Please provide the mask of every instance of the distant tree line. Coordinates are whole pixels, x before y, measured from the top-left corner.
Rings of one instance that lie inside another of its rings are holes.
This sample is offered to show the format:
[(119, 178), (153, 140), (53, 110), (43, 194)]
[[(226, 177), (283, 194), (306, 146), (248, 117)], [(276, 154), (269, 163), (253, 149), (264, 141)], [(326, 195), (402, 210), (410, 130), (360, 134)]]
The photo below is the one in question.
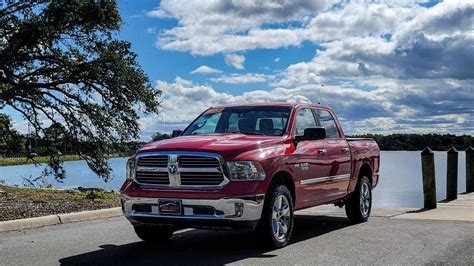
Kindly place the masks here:
[(157, 132), (152, 136), (152, 141), (157, 141), (165, 139), (168, 139), (172, 137), (169, 134)]
[(402, 150), (415, 151), (422, 150), (427, 147), (429, 147), (433, 150), (445, 151), (449, 149), (453, 146), (459, 150), (464, 150), (470, 146), (473, 146), (473, 136), (469, 135), (462, 135), (458, 136), (450, 134), (395, 134), (388, 135), (372, 134), (368, 134), (364, 135), (355, 135), (350, 137), (373, 138), (378, 144), (381, 150)]

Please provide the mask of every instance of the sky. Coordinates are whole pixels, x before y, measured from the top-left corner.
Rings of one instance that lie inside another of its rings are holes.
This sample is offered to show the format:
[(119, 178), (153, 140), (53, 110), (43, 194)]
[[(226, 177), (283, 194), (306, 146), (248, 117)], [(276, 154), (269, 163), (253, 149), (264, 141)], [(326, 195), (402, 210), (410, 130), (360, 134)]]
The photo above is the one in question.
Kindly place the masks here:
[[(434, 133), (473, 134), (474, 127), (474, 1), (369, 1), (341, 1), (254, 0), (201, 1), (197, 0), (160, 1), (140, 0), (117, 0), (123, 23), (118, 38), (130, 41), (134, 52), (138, 53), (138, 61), (153, 82), (153, 86), (163, 92), (162, 105), (159, 114), (141, 118), (142, 139), (147, 140), (156, 131), (165, 132), (183, 128), (206, 108), (223, 104), (257, 102), (311, 102), (331, 106), (338, 115), (346, 134)], [(13, 116), (17, 128), (25, 131), (25, 125), (20, 118)]]

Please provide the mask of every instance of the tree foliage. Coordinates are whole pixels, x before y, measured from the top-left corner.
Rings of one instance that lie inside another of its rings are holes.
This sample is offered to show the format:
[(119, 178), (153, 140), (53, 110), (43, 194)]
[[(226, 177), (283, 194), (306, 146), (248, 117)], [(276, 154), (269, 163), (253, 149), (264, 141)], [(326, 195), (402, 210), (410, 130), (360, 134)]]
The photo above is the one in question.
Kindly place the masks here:
[(152, 136), (152, 141), (157, 141), (171, 138), (171, 136), (169, 134), (157, 132)]
[(459, 150), (464, 150), (473, 145), (474, 141), (473, 137), (469, 135), (458, 136), (449, 134), (440, 135), (442, 134), (392, 134), (390, 135), (369, 134), (365, 135), (359, 135), (354, 137), (366, 137), (373, 138), (378, 144), (381, 150), (397, 150), (420, 151), (429, 146), (432, 150), (446, 151), (452, 147), (456, 147)]
[[(106, 180), (110, 177), (110, 169), (104, 155), (115, 145), (138, 138), (139, 130), (138, 118), (142, 115), (158, 112), (160, 91), (153, 89), (148, 78), (136, 61), (136, 54), (130, 51), (130, 43), (116, 38), (121, 22), (115, 1), (84, 1), (80, 0), (43, 2), (17, 1), (0, 10), (0, 109), (8, 107), (22, 114), (33, 127), (36, 135), (54, 143), (45, 130), (48, 125), (63, 125), (55, 129), (62, 131), (60, 135), (85, 159), (92, 170)], [(58, 179), (64, 178), (57, 154), (51, 154), (51, 166)]]
[(12, 127), (10, 118), (6, 115), (0, 113), (0, 153), (4, 153), (23, 152), (25, 149), (25, 137), (18, 132), (14, 129)]

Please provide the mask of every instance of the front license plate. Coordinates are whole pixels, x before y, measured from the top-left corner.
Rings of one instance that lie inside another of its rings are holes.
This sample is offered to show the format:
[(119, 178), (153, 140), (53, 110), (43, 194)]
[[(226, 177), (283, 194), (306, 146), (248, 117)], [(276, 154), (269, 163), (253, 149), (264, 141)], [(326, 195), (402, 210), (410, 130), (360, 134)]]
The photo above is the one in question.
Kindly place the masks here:
[(159, 200), (159, 212), (163, 214), (171, 214), (180, 215), (182, 212), (182, 204), (181, 200)]

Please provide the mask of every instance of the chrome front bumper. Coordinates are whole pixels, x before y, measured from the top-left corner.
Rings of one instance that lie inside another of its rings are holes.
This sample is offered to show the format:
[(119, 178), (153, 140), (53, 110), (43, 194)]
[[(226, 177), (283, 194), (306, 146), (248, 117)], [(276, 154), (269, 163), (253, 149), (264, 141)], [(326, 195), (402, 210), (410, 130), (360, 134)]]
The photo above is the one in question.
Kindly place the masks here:
[[(172, 224), (176, 222), (197, 221), (204, 226), (209, 221), (209, 226), (213, 226), (214, 222), (251, 222), (258, 221), (261, 217), (264, 201), (264, 194), (257, 195), (216, 199), (185, 199), (173, 198), (182, 202), (182, 213), (179, 215), (161, 214), (158, 209), (158, 199), (171, 199), (166, 198), (130, 197), (126, 195), (122, 195), (121, 199), (123, 214), (133, 223), (165, 223)], [(198, 212), (204, 208), (211, 211), (207, 213)], [(146, 210), (135, 206), (147, 206)]]

